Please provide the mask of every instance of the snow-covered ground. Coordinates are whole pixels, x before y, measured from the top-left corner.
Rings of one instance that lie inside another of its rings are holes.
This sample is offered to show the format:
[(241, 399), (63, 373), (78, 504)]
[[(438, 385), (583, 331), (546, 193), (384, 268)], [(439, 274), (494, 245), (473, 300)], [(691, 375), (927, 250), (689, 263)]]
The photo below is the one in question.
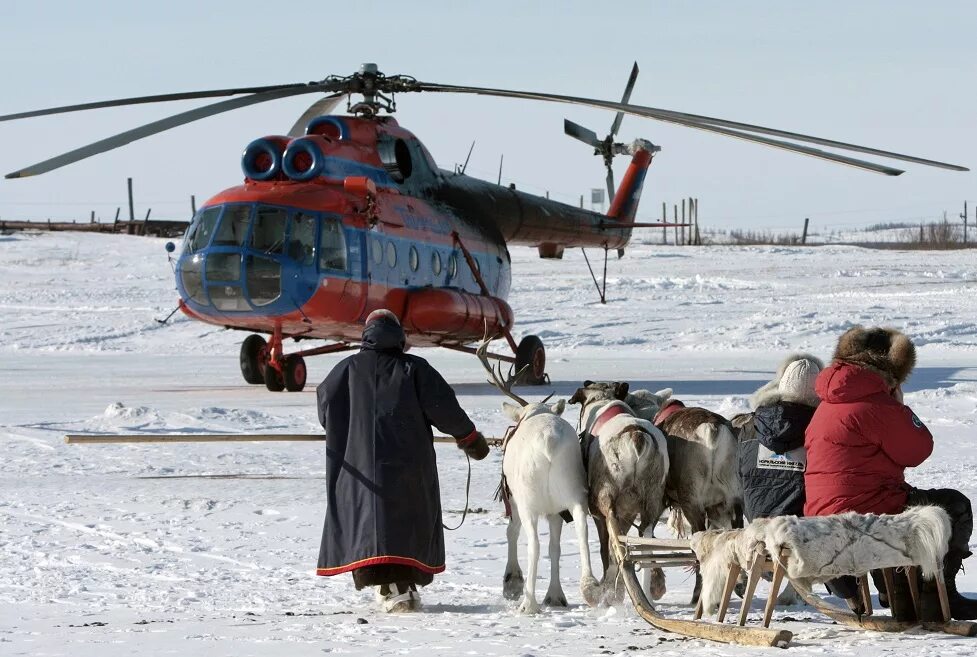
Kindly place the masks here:
[[(375, 612), (370, 592), (355, 592), (348, 577), (315, 578), (314, 569), (324, 508), (322, 444), (288, 443), (68, 446), (61, 441), (65, 432), (316, 432), (313, 385), (301, 393), (274, 393), (242, 383), (236, 358), (242, 334), (191, 322), (178, 314), (167, 326), (156, 323), (176, 305), (173, 278), (160, 240), (121, 236), (43, 233), (0, 238), (0, 655), (60, 655), (205, 654), (209, 655), (432, 654), (458, 655), (749, 654), (756, 650), (715, 644), (656, 632), (627, 606), (587, 609), (577, 589), (578, 551), (564, 532), (563, 583), (572, 607), (527, 618), (500, 596), (505, 547), (503, 510), (492, 498), (501, 466), (498, 453), (473, 466), (471, 513), (461, 530), (447, 534), (448, 571), (424, 591), (424, 614), (390, 616)], [(600, 305), (579, 251), (558, 262), (537, 260), (532, 249), (514, 249), (513, 305), (519, 334), (536, 333), (547, 343), (552, 386), (523, 393), (569, 395), (583, 378), (625, 379), (640, 388), (674, 387), (678, 396), (729, 416), (746, 408), (746, 397), (769, 378), (786, 351), (803, 348), (829, 359), (837, 336), (854, 323), (894, 325), (913, 336), (920, 357), (905, 398), (937, 435), (935, 455), (908, 477), (920, 487), (953, 486), (977, 498), (975, 431), (977, 419), (977, 264), (973, 251), (925, 252), (874, 251), (850, 247), (663, 247), (640, 244), (609, 264), (609, 303)], [(973, 655), (977, 640), (919, 633), (899, 636), (864, 633), (839, 627), (805, 607), (777, 611), (773, 624), (795, 631), (794, 653)], [(499, 435), (507, 424), (498, 410), (500, 399), (472, 357), (440, 350), (421, 350), (454, 384), (463, 404), (486, 434)], [(446, 522), (456, 523), (464, 503), (465, 460), (450, 444), (438, 450)], [(663, 611), (688, 617), (690, 576), (672, 570)], [(310, 359), (310, 382), (321, 379), (338, 357)], [(971, 558), (962, 589), (977, 594), (977, 558)], [(599, 564), (593, 530), (590, 550)]]

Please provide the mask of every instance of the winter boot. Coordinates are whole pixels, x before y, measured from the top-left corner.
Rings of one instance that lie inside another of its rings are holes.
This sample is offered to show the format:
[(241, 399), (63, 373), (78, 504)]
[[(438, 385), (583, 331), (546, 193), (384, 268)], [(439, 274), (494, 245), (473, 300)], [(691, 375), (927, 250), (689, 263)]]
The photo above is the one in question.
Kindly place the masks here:
[(958, 592), (956, 582), (956, 576), (962, 569), (962, 561), (971, 553), (962, 553), (956, 550), (951, 550), (946, 556), (944, 563), (944, 573), (951, 617), (957, 620), (977, 620), (977, 600), (965, 597)]
[[(917, 620), (911, 593), (907, 578), (903, 573), (893, 572), (893, 586), (892, 597), (889, 596), (884, 583), (884, 577), (881, 570), (872, 570), (871, 575), (879, 594), (880, 600), (880, 606), (890, 606), (892, 618), (899, 621), (912, 622)], [(887, 605), (882, 605), (883, 595)]]
[(390, 613), (409, 612), (418, 611), (420, 607), (420, 597), (414, 584), (402, 583), (392, 583), (379, 586), (377, 592), (377, 596), (383, 611)]

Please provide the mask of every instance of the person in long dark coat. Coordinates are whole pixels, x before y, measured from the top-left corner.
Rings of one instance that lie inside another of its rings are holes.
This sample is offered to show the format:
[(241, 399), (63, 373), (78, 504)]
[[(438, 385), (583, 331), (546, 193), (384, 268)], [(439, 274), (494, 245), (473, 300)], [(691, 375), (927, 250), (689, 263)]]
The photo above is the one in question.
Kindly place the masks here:
[(431, 426), (456, 438), (457, 445), (477, 461), (489, 453), (487, 442), (458, 403), (453, 390), (432, 366), (420, 357), (404, 354), (405, 334), (393, 312), (378, 309), (367, 318), (360, 352), (341, 361), (317, 388), (319, 420), (326, 432), (327, 464), (327, 509), (316, 575), (331, 576), (351, 572), (357, 590), (375, 585), (383, 608), (388, 611), (414, 610), (420, 605), (416, 587), (427, 585), (446, 567), (438, 475)]

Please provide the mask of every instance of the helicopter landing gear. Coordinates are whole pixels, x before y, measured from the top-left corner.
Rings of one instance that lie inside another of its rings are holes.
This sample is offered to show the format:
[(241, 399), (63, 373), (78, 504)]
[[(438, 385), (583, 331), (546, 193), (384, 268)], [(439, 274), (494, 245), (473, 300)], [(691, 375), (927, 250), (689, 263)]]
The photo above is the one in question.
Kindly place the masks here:
[(283, 374), (269, 363), (264, 372), (264, 382), (267, 389), (273, 392), (279, 392), (285, 389), (285, 384)]
[(243, 341), (240, 352), (240, 366), (242, 375), (247, 382), (253, 384), (264, 384), (269, 391), (276, 392), (286, 390), (290, 392), (298, 392), (303, 390), (307, 382), (307, 368), (304, 357), (308, 356), (337, 353), (354, 349), (359, 347), (343, 342), (330, 344), (285, 355), (283, 351), (281, 329), (276, 329), (267, 342), (262, 336), (255, 334), (249, 336)]
[(534, 335), (529, 335), (522, 339), (517, 347), (514, 370), (521, 373), (517, 379), (518, 383), (526, 385), (542, 385), (548, 382), (548, 377), (545, 371), (546, 359), (544, 346), (540, 338)]
[(291, 392), (295, 392), (303, 390), (307, 379), (307, 371), (304, 359), (299, 355), (285, 356), (282, 374), (285, 389)]
[(240, 369), (245, 381), (250, 384), (261, 384), (266, 382), (264, 372), (268, 359), (268, 347), (266, 342), (260, 335), (250, 335), (242, 342), (240, 353)]

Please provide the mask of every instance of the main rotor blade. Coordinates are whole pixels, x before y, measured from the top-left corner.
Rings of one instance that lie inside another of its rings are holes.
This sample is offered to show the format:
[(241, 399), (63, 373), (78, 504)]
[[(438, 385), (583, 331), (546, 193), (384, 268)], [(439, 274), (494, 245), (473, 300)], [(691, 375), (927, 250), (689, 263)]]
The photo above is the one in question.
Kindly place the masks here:
[(306, 127), (311, 120), (320, 116), (327, 115), (332, 111), (344, 94), (335, 94), (321, 99), (312, 104), (296, 121), (287, 134), (290, 137), (299, 137), (303, 135)]
[(259, 93), (284, 89), (307, 87), (307, 83), (290, 83), (290, 84), (202, 91), (164, 94), (85, 103), (10, 114), (0, 116), (0, 122), (12, 120), (48, 115), (111, 107), (162, 102)]
[[(622, 104), (628, 104), (639, 72), (638, 63), (635, 60), (621, 101)], [(618, 112), (612, 124), (610, 133), (611, 137), (616, 135), (621, 125), (624, 116), (624, 112)]]
[(593, 147), (598, 147), (601, 143), (595, 132), (571, 121), (564, 118), (564, 130), (566, 134), (579, 140)]
[[(734, 137), (826, 160), (892, 176), (902, 174), (902, 170), (787, 142), (780, 141), (718, 127), (712, 124), (677, 118), (670, 113), (635, 105), (629, 105), (602, 100), (551, 94), (476, 87), (467, 87), (426, 83), (417, 83), (417, 90), (473, 94), (547, 101), (581, 105), (626, 112), (625, 113)], [(939, 163), (947, 168), (969, 169)], [(900, 156), (896, 159), (906, 159), (911, 156)], [(899, 154), (889, 154), (890, 158)], [(916, 162), (920, 158), (911, 158)]]
[[(474, 94), (548, 101), (588, 106), (612, 110), (717, 133), (784, 149), (889, 175), (898, 175), (903, 171), (866, 162), (791, 143), (767, 139), (746, 133), (723, 129), (711, 123), (692, 118), (683, 118), (681, 113), (642, 106), (617, 103), (603, 100), (553, 94), (475, 87), (449, 85), (418, 82), (415, 90)], [(867, 147), (765, 128), (760, 128), (759, 132), (768, 131), (798, 139), (854, 151), (871, 153), (879, 156), (960, 171), (970, 171), (965, 167)]]
[(117, 148), (137, 140), (198, 120), (221, 113), (247, 106), (287, 97), (320, 91), (320, 85), (304, 85), (298, 88), (289, 88), (263, 92), (243, 97), (230, 99), (171, 116), (118, 134), (11, 173), (7, 174), (6, 179), (19, 178), (42, 174), (103, 152)]

